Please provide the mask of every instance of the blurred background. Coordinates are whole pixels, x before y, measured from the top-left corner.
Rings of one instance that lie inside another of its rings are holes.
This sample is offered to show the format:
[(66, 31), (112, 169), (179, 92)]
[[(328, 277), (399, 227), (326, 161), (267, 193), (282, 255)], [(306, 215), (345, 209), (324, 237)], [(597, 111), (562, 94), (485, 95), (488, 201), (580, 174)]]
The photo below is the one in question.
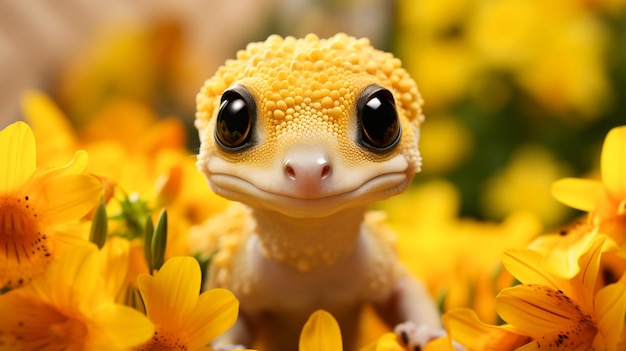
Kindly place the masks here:
[[(56, 104), (68, 127), (79, 143), (115, 138), (129, 146), (118, 154), (183, 146), (196, 184), (182, 198), (186, 204), (181, 212), (195, 226), (222, 204), (206, 211), (210, 199), (196, 190), (206, 186), (192, 164), (199, 143), (193, 125), (196, 92), (217, 67), (249, 42), (263, 40), (270, 34), (302, 36), (311, 31), (324, 38), (338, 32), (369, 38), (376, 47), (397, 54), (416, 81), (425, 101), (425, 121), (420, 144), (425, 164), (411, 191), (376, 205), (388, 211), (391, 224), (400, 234), (400, 254), (413, 270), (425, 277), (433, 293), (445, 292), (446, 306), (474, 304), (482, 289), (490, 291), (482, 305), (484, 315), (493, 315), (493, 292), (511, 282), (492, 279), (503, 249), (525, 245), (533, 236), (560, 229), (581, 215), (554, 201), (549, 190), (553, 181), (568, 176), (598, 178), (599, 156), (604, 137), (611, 127), (626, 124), (626, 0), (254, 0), (177, 0), (113, 0), (97, 3), (85, 0), (29, 1), (0, 1), (0, 126), (25, 117), (24, 110), (35, 111), (36, 103), (23, 103), (23, 92), (34, 89), (42, 91)], [(175, 194), (163, 177), (174, 180), (181, 170), (169, 164), (165, 171), (139, 176), (123, 190), (131, 194), (136, 184), (155, 183), (161, 194)], [(113, 162), (110, 145), (100, 163), (124, 167), (119, 155)], [(178, 123), (161, 124), (161, 133), (145, 132), (164, 119)], [(48, 133), (35, 125), (36, 135), (43, 137)], [(47, 155), (52, 157), (56, 150), (47, 142)], [(434, 261), (424, 269), (423, 260)], [(182, 133), (162, 130), (182, 129)]]
[(40, 89), (50, 96), (60, 107), (75, 128), (81, 129), (117, 101), (132, 102), (135, 108), (147, 110), (156, 117), (176, 116), (186, 123), (189, 151), (197, 149), (197, 138), (192, 126), (196, 91), (215, 69), (248, 42), (262, 40), (272, 33), (300, 36), (312, 31), (323, 37), (341, 31), (359, 37), (369, 37), (376, 47), (395, 53), (414, 77), (426, 102), (421, 146), (425, 168), (417, 183), (440, 178), (450, 182), (459, 193), (458, 215), (497, 221), (516, 210), (526, 210), (537, 214), (548, 227), (563, 223), (576, 215), (554, 201), (547, 190), (552, 181), (565, 176), (590, 175), (597, 171), (599, 150), (605, 133), (612, 127), (626, 122), (626, 0), (340, 0), (261, 0), (108, 1), (105, 5), (82, 0), (54, 1), (4, 1), (0, 3), (0, 118), (3, 126), (22, 117), (20, 101), (23, 90)]

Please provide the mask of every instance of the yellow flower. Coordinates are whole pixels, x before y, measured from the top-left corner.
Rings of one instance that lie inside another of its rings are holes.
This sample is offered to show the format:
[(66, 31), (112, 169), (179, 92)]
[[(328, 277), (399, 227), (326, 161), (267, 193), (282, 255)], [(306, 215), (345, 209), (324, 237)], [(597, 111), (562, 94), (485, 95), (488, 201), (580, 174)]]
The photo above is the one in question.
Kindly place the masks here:
[(65, 350), (72, 351), (125, 350), (149, 339), (154, 331), (153, 326), (145, 316), (131, 308), (115, 303), (111, 294), (103, 288), (105, 283), (100, 271), (100, 260), (98, 251), (94, 245), (88, 243), (76, 247), (51, 264), (45, 274), (35, 279), (27, 286), (9, 292), (0, 296), (0, 309), (3, 315), (0, 319), (0, 350)]
[(589, 212), (592, 224), (599, 226), (599, 232), (604, 233), (612, 237), (622, 247), (626, 242), (626, 126), (620, 126), (609, 131), (604, 142), (601, 155), (601, 171), (602, 181), (586, 179), (570, 178), (561, 179), (553, 184), (552, 191), (554, 197), (570, 207)]
[(31, 128), (21, 121), (8, 126), (0, 134), (0, 290), (18, 287), (44, 272), (59, 251), (75, 242), (77, 238), (70, 235), (65, 235), (55, 231), (55, 226), (84, 216), (97, 203), (102, 187), (97, 178), (79, 173), (87, 166), (88, 158), (86, 152), (78, 151), (71, 162), (62, 167), (52, 168), (36, 167), (35, 142)]
[(606, 236), (598, 235), (584, 250), (578, 259), (579, 273), (568, 279), (553, 273), (542, 265), (542, 258), (540, 254), (530, 249), (508, 251), (503, 258), (503, 264), (522, 284), (501, 291), (496, 300), (496, 310), (503, 319), (520, 330), (526, 335), (534, 339), (527, 347), (533, 349), (538, 347), (561, 346), (567, 349), (576, 349), (617, 350), (624, 346), (622, 338), (625, 332), (624, 321), (626, 306), (626, 285), (619, 283), (607, 285), (596, 292), (596, 285), (600, 264), (600, 257)]
[(208, 343), (231, 327), (237, 318), (239, 303), (232, 293), (224, 289), (213, 289), (206, 291), (199, 295), (201, 280), (201, 273), (199, 265), (193, 257), (175, 257), (165, 262), (160, 271), (154, 276), (143, 274), (137, 278), (139, 287), (148, 316), (156, 326), (156, 330), (151, 340), (135, 349), (140, 351), (155, 350), (168, 350), (181, 349), (193, 351), (206, 349)]

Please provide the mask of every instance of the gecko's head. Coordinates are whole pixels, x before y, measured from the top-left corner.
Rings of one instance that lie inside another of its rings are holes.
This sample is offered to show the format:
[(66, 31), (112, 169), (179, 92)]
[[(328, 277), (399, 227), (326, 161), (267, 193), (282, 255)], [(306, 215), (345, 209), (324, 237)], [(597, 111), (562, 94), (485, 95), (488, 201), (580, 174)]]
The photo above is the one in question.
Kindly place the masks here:
[(204, 85), (197, 97), (196, 126), (199, 130), (201, 145), (198, 164), (216, 193), (232, 200), (243, 202), (253, 207), (277, 211), (292, 217), (321, 217), (352, 207), (361, 207), (403, 191), (420, 169), (421, 160), (418, 149), (419, 126), (423, 119), (421, 108), (422, 101), (415, 83), (401, 66), (400, 60), (387, 53), (374, 49), (366, 39), (356, 39), (343, 34), (322, 41), (312, 34), (302, 39), (271, 36), (264, 42), (249, 44), (246, 49), (238, 52), (237, 59), (227, 61)]

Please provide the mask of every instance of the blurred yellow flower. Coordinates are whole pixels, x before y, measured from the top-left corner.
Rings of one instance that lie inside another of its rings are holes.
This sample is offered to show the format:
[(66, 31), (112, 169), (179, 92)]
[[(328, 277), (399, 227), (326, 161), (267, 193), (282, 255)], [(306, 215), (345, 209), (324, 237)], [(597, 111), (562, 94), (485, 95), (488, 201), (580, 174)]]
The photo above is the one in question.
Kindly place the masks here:
[(548, 191), (553, 182), (564, 176), (568, 171), (568, 167), (557, 159), (546, 149), (536, 145), (527, 145), (520, 148), (513, 153), (507, 166), (486, 181), (485, 188), (482, 195), (481, 208), (491, 218), (498, 219), (517, 211), (527, 211), (539, 217), (545, 225), (550, 226), (562, 223), (568, 211), (567, 207), (555, 200)]
[(193, 257), (175, 257), (166, 261), (162, 267), (155, 276), (143, 274), (138, 277), (137, 281), (147, 314), (150, 319), (156, 326), (156, 330), (151, 340), (135, 349), (140, 351), (181, 349), (188, 350), (210, 350), (207, 346), (213, 339), (231, 327), (237, 319), (239, 303), (232, 293), (227, 290), (219, 288), (208, 290), (199, 295), (201, 280), (201, 271), (198, 263)]
[(558, 161), (545, 149), (536, 145), (521, 147), (513, 153), (507, 166), (487, 180), (485, 189), (482, 195), (482, 206), (486, 214), (491, 218), (501, 218), (514, 211), (527, 211), (541, 218), (542, 222), (549, 226), (561, 223), (567, 213), (567, 208), (553, 198), (549, 191), (551, 184), (568, 172), (568, 167)]
[(539, 347), (551, 345), (563, 346), (569, 349), (587, 349), (620, 350), (624, 345), (623, 335), (626, 331), (624, 321), (626, 309), (626, 285), (619, 283), (610, 284), (596, 291), (596, 282), (599, 274), (601, 251), (607, 236), (597, 235), (581, 253), (578, 260), (579, 272), (571, 278), (565, 278), (544, 267), (541, 254), (530, 249), (508, 250), (503, 259), (503, 264), (522, 284), (501, 291), (496, 300), (496, 312), (507, 322), (523, 331), (523, 334), (533, 338), (532, 347)]
[(425, 106), (426, 112), (440, 110), (463, 97), (468, 93), (469, 85), (473, 80), (479, 68), (479, 62), (474, 50), (463, 41), (455, 40), (444, 41), (432, 40), (425, 43), (419, 42), (411, 33), (399, 37), (400, 44), (398, 50), (402, 56), (404, 65), (419, 84), (419, 90), (426, 102)]
[(601, 171), (602, 181), (586, 179), (570, 178), (561, 179), (553, 184), (552, 191), (553, 196), (564, 204), (583, 211), (590, 212), (590, 222), (594, 225), (599, 227), (599, 232), (610, 235), (622, 248), (626, 243), (626, 126), (620, 126), (610, 130), (604, 141), (601, 157)]
[(487, 65), (508, 69), (514, 69), (526, 64), (538, 54), (537, 49), (541, 42), (542, 27), (546, 25), (542, 12), (546, 10), (540, 0), (505, 0), (493, 1), (483, 0), (476, 2), (474, 10), (468, 14), (468, 39), (484, 59)]
[(86, 243), (75, 247), (50, 265), (45, 274), (36, 278), (27, 286), (13, 290), (0, 296), (0, 309), (3, 313), (0, 323), (0, 350), (48, 350), (53, 349), (73, 351), (126, 350), (149, 339), (155, 330), (152, 323), (141, 313), (129, 307), (117, 304), (108, 289), (102, 289), (106, 283), (101, 274), (100, 260), (97, 248), (93, 244)]
[(557, 13), (568, 13), (562, 6), (550, 11), (554, 16), (540, 18), (539, 23), (551, 23), (550, 27), (540, 33), (541, 37), (535, 39), (549, 44), (541, 48), (540, 55), (534, 60), (517, 72), (518, 83), (547, 108), (572, 120), (577, 117), (583, 120), (597, 118), (605, 110), (612, 97), (607, 70), (605, 66), (607, 34), (606, 30), (593, 14), (588, 12), (574, 12), (571, 16), (563, 18)]
[(397, 247), (399, 258), (412, 273), (424, 280), (433, 296), (445, 294), (442, 303), (444, 311), (456, 307), (474, 307), (482, 319), (489, 322), (495, 322), (496, 317), (493, 307), (495, 295), (504, 286), (509, 286), (512, 280), (504, 272), (498, 273), (502, 252), (509, 248), (525, 246), (542, 231), (542, 226), (536, 217), (526, 213), (513, 213), (500, 223), (490, 223), (458, 218), (459, 196), (457, 189), (447, 181), (435, 180), (414, 187), (407, 192), (386, 200), (378, 205), (388, 213), (388, 223), (398, 234)]
[(423, 171), (426, 174), (444, 174), (451, 171), (465, 160), (472, 154), (475, 141), (469, 130), (462, 125), (458, 120), (450, 116), (438, 115), (440, 116), (429, 116), (427, 121), (421, 128), (419, 145), (424, 164)]
[(67, 246), (85, 239), (58, 232), (54, 227), (67, 222), (79, 219), (95, 206), (102, 191), (101, 183), (93, 176), (80, 174), (87, 165), (88, 157), (85, 151), (76, 152), (72, 161), (62, 167), (36, 167), (35, 140), (29, 125), (17, 121), (0, 132), (0, 229), (0, 290), (18, 287), (44, 272), (60, 250)]

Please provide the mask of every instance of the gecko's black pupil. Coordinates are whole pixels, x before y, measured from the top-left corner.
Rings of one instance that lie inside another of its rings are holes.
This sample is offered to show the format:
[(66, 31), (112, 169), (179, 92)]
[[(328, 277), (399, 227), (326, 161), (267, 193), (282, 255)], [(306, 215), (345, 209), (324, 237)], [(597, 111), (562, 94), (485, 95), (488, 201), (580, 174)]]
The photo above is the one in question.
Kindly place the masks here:
[(246, 91), (242, 92), (234, 90), (229, 90), (223, 94), (216, 122), (216, 127), (215, 134), (217, 140), (222, 147), (229, 149), (236, 149), (244, 146), (250, 141), (254, 112), (253, 100)]
[(362, 142), (368, 147), (377, 151), (385, 151), (391, 148), (397, 144), (400, 138), (401, 130), (397, 114), (394, 100), (391, 92), (386, 89), (375, 86), (371, 86), (364, 91), (361, 97), (359, 105), (359, 112), (361, 135)]

